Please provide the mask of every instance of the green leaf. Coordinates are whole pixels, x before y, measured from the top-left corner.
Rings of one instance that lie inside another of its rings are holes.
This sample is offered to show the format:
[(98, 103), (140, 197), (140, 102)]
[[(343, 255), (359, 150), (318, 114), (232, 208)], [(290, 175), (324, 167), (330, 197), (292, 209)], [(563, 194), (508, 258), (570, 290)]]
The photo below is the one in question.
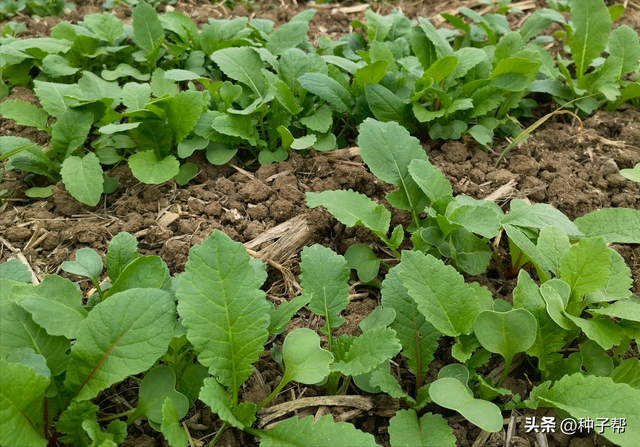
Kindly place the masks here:
[(320, 338), (317, 333), (309, 329), (301, 328), (293, 331), (286, 336), (282, 349), (282, 354), (285, 370), (282, 380), (283, 384), (293, 381), (311, 385), (320, 382), (331, 373), (329, 366), (333, 361), (333, 356), (330, 352), (323, 350), (320, 346)]
[(48, 115), (46, 111), (22, 100), (12, 100), (10, 101), (6, 101), (0, 104), (0, 114), (5, 118), (14, 120), (18, 125), (35, 127), (39, 130), (46, 130)]
[(626, 419), (625, 433), (616, 433), (610, 429), (605, 429), (602, 435), (613, 443), (625, 447), (633, 447), (640, 436), (640, 414), (638, 410), (640, 406), (640, 390), (632, 388), (626, 384), (613, 382), (609, 377), (583, 376), (580, 372), (572, 375), (563, 377), (559, 380), (549, 389), (542, 388), (538, 396), (539, 400), (547, 406), (551, 406), (565, 411), (575, 418), (590, 418), (594, 420), (604, 418), (608, 421), (613, 417)]
[(44, 356), (37, 354), (30, 348), (25, 348), (20, 350), (10, 352), (4, 356), (6, 361), (10, 363), (19, 363), (31, 367), (39, 374), (49, 379), (51, 378), (51, 373), (46, 363)]
[(211, 411), (219, 416), (224, 421), (230, 425), (239, 429), (245, 428), (245, 424), (238, 419), (232, 410), (233, 403), (230, 395), (226, 394), (223, 386), (217, 382), (215, 378), (211, 377), (204, 380), (204, 384), (199, 395), (199, 399), (211, 408)]
[(8, 261), (0, 264), (0, 278), (4, 278), (9, 280), (18, 282), (23, 283), (31, 283), (32, 277), (28, 267), (17, 259), (12, 259)]
[(468, 285), (464, 283), (464, 278), (451, 266), (447, 266), (440, 260), (419, 252), (410, 252), (404, 251), (402, 255), (401, 270), (399, 276), (409, 294), (418, 303), (418, 308), (428, 321), (444, 334), (450, 336), (456, 336), (469, 333), (479, 309), (479, 305), (474, 290)]
[(151, 91), (156, 98), (159, 98), (165, 95), (173, 96), (178, 93), (177, 87), (175, 81), (164, 78), (165, 71), (159, 68), (153, 72), (150, 84), (151, 88)]
[(251, 429), (247, 431), (261, 438), (260, 447), (306, 447), (310, 446), (325, 447), (334, 447), (338, 445), (376, 447), (377, 445), (372, 434), (362, 432), (349, 423), (341, 422), (335, 423), (331, 415), (325, 415), (315, 423), (312, 415), (301, 419), (293, 417), (284, 421), (267, 431), (255, 431)]
[(416, 184), (420, 187), (432, 203), (434, 203), (443, 197), (453, 195), (451, 184), (443, 173), (432, 165), (428, 159), (415, 159), (410, 162), (408, 170)]
[(156, 256), (140, 256), (128, 264), (123, 270), (116, 280), (112, 280), (112, 285), (105, 296), (105, 298), (115, 294), (121, 292), (134, 288), (149, 288), (158, 289), (162, 288), (168, 274), (166, 267), (160, 258)]
[(381, 123), (372, 119), (367, 119), (360, 125), (358, 141), (360, 148), (360, 154), (372, 173), (382, 181), (398, 186), (399, 191), (390, 193), (387, 197), (392, 206), (400, 209), (421, 212), (420, 204), (426, 197), (409, 173), (409, 165), (413, 159), (426, 160), (427, 157), (418, 140), (410, 135), (408, 131), (395, 122)]
[(109, 243), (106, 258), (107, 272), (112, 283), (116, 281), (125, 268), (132, 262), (136, 260), (139, 256), (137, 251), (138, 243), (136, 238), (127, 232), (121, 232), (114, 236)]
[(429, 41), (434, 45), (437, 55), (438, 59), (448, 56), (453, 55), (453, 50), (447, 41), (440, 35), (432, 24), (426, 19), (419, 17), (418, 20), (420, 27)]
[(624, 169), (620, 170), (620, 174), (627, 179), (635, 182), (640, 183), (640, 163), (637, 163), (633, 169)]
[(611, 263), (611, 252), (607, 247), (604, 238), (600, 237), (594, 238), (583, 238), (567, 252), (561, 258), (558, 270), (559, 275), (564, 281), (570, 285), (574, 296), (581, 296), (595, 291), (605, 284), (609, 275), (609, 271)]
[(623, 258), (617, 251), (610, 249), (611, 261), (610, 273), (604, 285), (594, 292), (589, 293), (585, 296), (583, 306), (586, 306), (593, 303), (606, 301), (625, 300), (629, 298), (631, 294), (630, 290), (632, 286), (633, 282), (630, 269), (626, 264)]
[(534, 343), (536, 339), (537, 329), (537, 323), (535, 318), (530, 312), (525, 309), (513, 309), (506, 312), (499, 312), (486, 310), (479, 313), (474, 322), (474, 329), (476, 336), (483, 347), (493, 353), (501, 354), (509, 363), (515, 354), (528, 350)]
[(389, 328), (382, 327), (377, 329), (366, 331), (362, 335), (355, 339), (344, 357), (337, 362), (331, 365), (331, 370), (339, 372), (347, 376), (360, 375), (370, 372), (385, 361), (395, 356), (403, 348), (395, 337), (395, 331)]
[(66, 158), (62, 164), (61, 173), (64, 185), (71, 195), (79, 201), (88, 205), (93, 206), (97, 205), (100, 200), (103, 190), (103, 182), (102, 169), (98, 157), (93, 153), (88, 153), (83, 157), (73, 156)]
[(69, 109), (71, 105), (76, 104), (77, 100), (66, 97), (77, 97), (81, 96), (82, 92), (78, 84), (59, 84), (34, 80), (34, 91), (39, 100), (42, 107), (48, 114), (58, 118)]
[(346, 113), (352, 108), (351, 103), (351, 93), (342, 85), (332, 78), (322, 73), (306, 73), (298, 79), (303, 88), (323, 99), (331, 104), (331, 105), (337, 112)]
[(101, 134), (106, 135), (122, 132), (129, 130), (134, 129), (140, 126), (140, 121), (135, 123), (130, 123), (114, 124), (112, 123), (105, 126), (101, 126), (99, 130)]
[(587, 311), (592, 314), (605, 315), (625, 320), (640, 322), (640, 304), (630, 300), (625, 301), (618, 301), (606, 307), (602, 307), (597, 309), (590, 309)]
[(458, 60), (456, 56), (447, 56), (439, 59), (435, 62), (427, 69), (425, 71), (423, 75), (423, 79), (431, 78), (434, 84), (440, 84), (442, 80), (448, 76), (453, 73), (457, 66)]
[(111, 98), (119, 102), (121, 94), (121, 90), (116, 82), (108, 82), (89, 71), (84, 71), (82, 78), (78, 81), (82, 94), (77, 99), (92, 101), (99, 101), (105, 98)]
[(133, 31), (137, 45), (148, 55), (156, 50), (164, 39), (164, 31), (162, 25), (154, 8), (145, 2), (139, 2), (133, 10), (132, 18), (133, 22)]
[(457, 378), (445, 377), (437, 380), (430, 385), (429, 394), (432, 400), (440, 406), (454, 410), (463, 415), (468, 421), (484, 430), (494, 433), (501, 430), (503, 418), (499, 407), (493, 403), (480, 399), (475, 399), (472, 392)]
[(252, 48), (246, 47), (238, 47), (219, 50), (211, 54), (211, 59), (217, 64), (225, 75), (248, 86), (257, 94), (264, 98), (267, 88), (266, 80), (262, 72), (264, 65), (259, 55)]
[(628, 384), (634, 388), (640, 389), (640, 360), (633, 358), (629, 358), (622, 361), (614, 370), (611, 375), (614, 382), (619, 383), (624, 383)]
[(377, 119), (382, 122), (386, 122), (393, 121), (401, 123), (405, 121), (404, 117), (407, 114), (405, 110), (406, 103), (395, 94), (380, 84), (367, 84), (364, 88), (367, 101), (372, 112)]
[(267, 339), (269, 304), (260, 288), (266, 279), (264, 266), (251, 260), (242, 244), (234, 242), (220, 231), (216, 230), (202, 244), (191, 249), (185, 271), (181, 276), (177, 292), (178, 308), (189, 339), (198, 355), (199, 362), (206, 366), (219, 382), (231, 389), (234, 394), (253, 372), (252, 365), (263, 351), (263, 346)]
[[(272, 83), (270, 88), (276, 98), (284, 108), (292, 114), (296, 115), (300, 112), (300, 108), (296, 102), (296, 100), (287, 84), (282, 81), (277, 81)], [(329, 116), (330, 118), (330, 111)]]
[(598, 210), (576, 219), (574, 223), (586, 236), (591, 237), (603, 236), (606, 243), (625, 243), (636, 244), (640, 243), (640, 211), (628, 208), (607, 208)]
[(520, 227), (541, 229), (546, 226), (555, 226), (561, 229), (570, 236), (580, 236), (581, 233), (577, 226), (573, 223), (562, 213), (550, 205), (539, 203), (531, 205), (527, 205), (518, 199), (513, 199), (510, 204), (511, 212), (503, 217), (502, 223)]
[(175, 374), (171, 368), (164, 366), (160, 366), (152, 370), (146, 374), (140, 385), (138, 403), (136, 410), (132, 416), (134, 420), (142, 416), (146, 416), (149, 420), (158, 424), (163, 422), (164, 405), (167, 398), (171, 402), (175, 413), (178, 420), (186, 416), (189, 408), (189, 401), (187, 397), (175, 390), (175, 383), (176, 379)]
[(133, 82), (125, 84), (122, 91), (122, 101), (129, 111), (143, 110), (150, 100), (151, 88), (149, 84), (141, 84)]
[(527, 354), (538, 357), (541, 370), (547, 370), (546, 365), (543, 360), (547, 354), (555, 352), (564, 346), (564, 339), (566, 331), (556, 324), (547, 312), (546, 303), (543, 298), (538, 287), (525, 270), (519, 271), (517, 287), (513, 292), (513, 305), (514, 309), (526, 309), (535, 317), (537, 322), (536, 339), (532, 346), (526, 350)]
[(291, 149), (297, 150), (301, 150), (306, 149), (314, 145), (316, 141), (316, 136), (312, 134), (303, 137), (297, 138), (291, 143)]
[(493, 131), (484, 126), (480, 125), (475, 125), (468, 130), (468, 133), (480, 144), (486, 146), (492, 146), (493, 142)]
[(185, 185), (198, 174), (198, 168), (196, 164), (190, 163), (185, 163), (179, 167), (181, 168), (174, 178), (176, 183), (181, 186)]
[(464, 228), (457, 228), (450, 234), (450, 245), (451, 255), (457, 266), (470, 275), (477, 275), (483, 273), (489, 265), (491, 258), (492, 252), (485, 242)]
[(51, 336), (40, 326), (35, 323), (29, 313), (14, 302), (9, 301), (9, 295), (13, 286), (21, 284), (0, 277), (0, 325), (2, 329), (2, 334), (0, 338), (0, 348), (3, 355), (29, 348), (37, 354), (42, 355), (47, 361), (47, 365), (53, 376), (59, 375), (65, 371), (68, 360), (66, 353), (70, 346), (69, 340), (64, 337)]
[(103, 265), (101, 257), (93, 250), (87, 247), (79, 249), (76, 253), (76, 260), (63, 262), (61, 265), (61, 269), (69, 273), (86, 277), (91, 279), (93, 283), (98, 283), (103, 269)]
[(620, 83), (622, 77), (629, 73), (635, 72), (639, 67), (638, 59), (640, 55), (640, 44), (637, 33), (633, 29), (626, 25), (622, 25), (614, 30), (611, 35), (609, 42), (609, 59), (615, 60), (616, 73), (615, 80)]
[(40, 435), (43, 431), (42, 425), (44, 402), (44, 394), (50, 383), (49, 379), (39, 374), (31, 367), (17, 363), (9, 363), (0, 359), (0, 369), (2, 373), (0, 377), (0, 423), (3, 429), (0, 433), (0, 444), (8, 446), (43, 447), (47, 446), (47, 440)]
[(582, 354), (583, 362), (583, 366), (589, 374), (603, 377), (608, 376), (613, 372), (614, 367), (612, 358), (607, 355), (605, 349), (592, 340), (587, 340), (580, 348), (580, 354)]
[(60, 441), (77, 446), (85, 446), (89, 444), (89, 440), (87, 434), (81, 425), (84, 420), (95, 420), (98, 411), (98, 407), (89, 401), (78, 402), (73, 400), (67, 409), (63, 411), (58, 421), (55, 426), (56, 430), (60, 433), (66, 435), (60, 438)]
[(161, 430), (168, 443), (173, 447), (186, 447), (188, 444), (188, 437), (183, 427), (179, 424), (180, 418), (170, 398), (167, 397), (164, 402), (162, 409), (162, 417)]
[(378, 84), (383, 79), (387, 72), (387, 67), (389, 66), (389, 62), (385, 60), (379, 60), (377, 61), (357, 69), (354, 78), (354, 82), (361, 87), (364, 88), (366, 84)]
[[(509, 237), (509, 243), (514, 245), (530, 259), (536, 268), (538, 275), (543, 281), (549, 279), (549, 271), (553, 268), (546, 264), (547, 260), (541, 254), (536, 245), (534, 245), (524, 232), (517, 227), (507, 224), (503, 224), (503, 228)], [(511, 249), (514, 250), (513, 246)]]
[(446, 420), (439, 414), (426, 413), (419, 418), (414, 410), (410, 409), (408, 410), (400, 410), (389, 420), (389, 432), (391, 445), (395, 447), (456, 447), (456, 440), (453, 431), (448, 425)]
[(148, 81), (152, 75), (148, 74), (143, 74), (138, 70), (130, 65), (126, 64), (120, 64), (113, 70), (103, 70), (101, 73), (102, 78), (108, 81), (114, 81), (120, 78), (127, 77), (132, 77), (140, 81)]
[(347, 250), (344, 256), (347, 262), (349, 268), (357, 270), (359, 280), (366, 283), (372, 281), (377, 277), (380, 266), (380, 260), (375, 255), (370, 247), (364, 244), (353, 244)]
[[(44, 280), (37, 286), (28, 285), (14, 287), (11, 291), (11, 300), (15, 302), (30, 313), (35, 322), (44, 328), (51, 336), (64, 336), (69, 339), (75, 339), (79, 326), (86, 317), (88, 312), (82, 307), (82, 294), (70, 280), (54, 275), (45, 275)], [(64, 320), (64, 325), (59, 323)]]
[(266, 49), (276, 56), (280, 56), (287, 50), (296, 47), (307, 40), (307, 34), (309, 27), (307, 22), (301, 21), (286, 23), (279, 27), (270, 37), (266, 45)]
[(270, 321), (268, 331), (270, 335), (283, 333), (286, 328), (288, 323), (295, 314), (301, 309), (306, 306), (311, 298), (311, 296), (307, 294), (303, 294), (296, 297), (290, 301), (285, 302), (281, 304), (274, 310), (270, 311)]
[(93, 122), (93, 118), (92, 114), (73, 109), (70, 109), (60, 116), (52, 126), (52, 134), (51, 143), (52, 147), (65, 157), (67, 157), (76, 152), (78, 148), (83, 146), (87, 138)]
[(407, 358), (408, 364), (417, 377), (420, 371), (422, 377), (417, 378), (417, 382), (421, 384), (436, 351), (441, 334), (419, 311), (415, 300), (411, 297), (402, 283), (399, 275), (400, 267), (393, 267), (387, 274), (382, 284), (381, 291), (381, 301), (383, 308), (390, 308), (396, 311), (395, 320), (388, 326), (396, 332), (396, 336), (402, 345), (403, 351), (403, 356)]
[(123, 34), (123, 23), (112, 14), (108, 13), (103, 13), (101, 14), (95, 14), (85, 15), (83, 19), (84, 24), (96, 34), (96, 36), (102, 40), (106, 41), (113, 45), (114, 41)]
[(448, 219), (452, 222), (457, 224), (465, 228), (469, 231), (480, 235), (487, 238), (492, 238), (496, 236), (501, 226), (499, 217), (493, 209), (485, 206), (479, 206), (463, 205), (456, 208), (448, 215)]
[(390, 224), (391, 214), (383, 205), (379, 205), (366, 196), (351, 190), (336, 190), (332, 191), (324, 191), (320, 193), (306, 193), (307, 207), (312, 208), (320, 206), (324, 207), (339, 221), (349, 227), (356, 226), (363, 226), (382, 236), (386, 235)]
[(141, 182), (149, 184), (161, 184), (173, 178), (179, 171), (180, 166), (178, 161), (174, 156), (169, 155), (159, 160), (154, 152), (150, 151), (143, 151), (130, 156), (128, 162), (133, 175)]
[(610, 319), (595, 317), (591, 319), (585, 319), (573, 316), (565, 312), (565, 316), (576, 324), (584, 332), (586, 336), (599, 345), (604, 349), (610, 349), (615, 345), (619, 345), (623, 333), (622, 329), (611, 320)]
[(331, 109), (327, 106), (322, 106), (311, 115), (300, 119), (300, 122), (309, 129), (317, 132), (324, 133), (328, 131), (333, 123)]
[(302, 250), (300, 267), (301, 271), (300, 280), (304, 295), (312, 295), (307, 308), (317, 315), (325, 317), (329, 330), (342, 324), (344, 320), (336, 316), (348, 306), (349, 287), (348, 282), (350, 271), (344, 258), (331, 250), (320, 245), (315, 245), (311, 247), (306, 247)]
[(95, 306), (80, 326), (76, 343), (71, 351), (71, 359), (67, 372), (65, 386), (74, 392), (76, 400), (80, 401), (92, 399), (102, 390), (127, 377), (148, 370), (165, 351), (173, 335), (175, 322), (175, 313), (174, 298), (167, 292), (155, 289), (131, 289), (112, 296)]
[(154, 120), (144, 120), (137, 130), (135, 138), (139, 151), (151, 151), (159, 158), (163, 158), (170, 154), (172, 146), (172, 131), (170, 127), (163, 122)]
[(383, 42), (393, 27), (393, 18), (389, 16), (380, 16), (368, 8), (365, 12), (365, 16), (367, 24), (367, 37), (369, 42), (378, 41)]
[(570, 4), (572, 15), (573, 27), (573, 31), (568, 43), (574, 60), (577, 78), (580, 79), (585, 73), (594, 59), (600, 56), (607, 43), (612, 24), (611, 17), (604, 2), (600, 0), (571, 0)]
[(248, 115), (223, 114), (214, 119), (212, 126), (215, 130), (225, 135), (237, 137), (247, 140), (252, 146), (256, 146), (257, 143), (255, 138), (254, 129), (251, 123), (251, 119)]
[(569, 301), (571, 290), (567, 283), (558, 279), (552, 279), (543, 284), (540, 288), (540, 291), (545, 302), (546, 302), (547, 312), (554, 322), (567, 331), (574, 329), (574, 326), (568, 318), (565, 310)]
[(550, 267), (552, 272), (557, 276), (561, 258), (570, 250), (571, 246), (567, 234), (560, 228), (553, 226), (546, 226), (541, 229), (537, 243), (537, 247), (541, 256), (546, 260), (545, 264)]
[(194, 91), (184, 91), (171, 98), (167, 111), (167, 119), (174, 136), (174, 140), (177, 144), (189, 134), (196, 124), (204, 108), (203, 101), (203, 93)]
[(296, 48), (288, 50), (281, 56), (278, 70), (282, 79), (291, 90), (294, 95), (298, 94), (301, 88), (299, 80), (300, 77), (311, 70), (311, 63), (305, 52)]

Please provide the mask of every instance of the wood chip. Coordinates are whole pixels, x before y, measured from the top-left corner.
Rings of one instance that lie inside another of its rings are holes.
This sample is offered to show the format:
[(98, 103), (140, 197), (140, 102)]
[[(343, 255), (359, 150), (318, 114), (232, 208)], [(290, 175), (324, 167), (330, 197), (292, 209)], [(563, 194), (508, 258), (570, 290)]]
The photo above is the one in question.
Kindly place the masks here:
[(339, 7), (332, 9), (331, 14), (336, 14), (334, 13), (341, 12), (347, 14), (362, 12), (368, 9), (369, 8), (369, 4), (364, 3), (366, 4), (362, 4), (346, 7)]
[(180, 217), (180, 215), (176, 213), (170, 211), (166, 211), (157, 221), (158, 223), (161, 227), (166, 228)]
[(368, 411), (373, 408), (372, 402), (368, 397), (353, 395), (346, 396), (323, 396), (303, 398), (264, 408), (258, 412), (258, 416), (262, 416), (259, 426), (263, 427), (271, 421), (287, 414), (303, 408), (322, 406), (342, 406), (356, 408), (360, 410)]

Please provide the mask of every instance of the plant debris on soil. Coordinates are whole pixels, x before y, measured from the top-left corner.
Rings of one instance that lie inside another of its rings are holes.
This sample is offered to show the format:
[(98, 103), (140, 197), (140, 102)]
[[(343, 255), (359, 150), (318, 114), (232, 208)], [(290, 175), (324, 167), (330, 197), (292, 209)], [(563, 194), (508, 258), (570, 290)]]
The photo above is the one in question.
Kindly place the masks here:
[[(61, 262), (73, 260), (76, 250), (88, 246), (104, 257), (109, 239), (124, 230), (138, 238), (140, 254), (161, 256), (173, 274), (183, 272), (189, 250), (218, 229), (236, 241), (244, 243), (257, 255), (272, 243), (262, 235), (278, 226), (295, 223), (302, 234), (296, 250), (268, 254), (267, 298), (278, 304), (296, 295), (300, 248), (317, 242), (342, 254), (353, 244), (366, 243), (379, 255), (385, 253), (378, 239), (366, 228), (345, 228), (323, 209), (307, 209), (304, 193), (351, 188), (385, 205), (393, 213), (391, 226), (410, 224), (409, 213), (391, 209), (384, 197), (391, 189), (369, 172), (355, 148), (331, 153), (310, 153), (304, 157), (291, 152), (287, 161), (263, 166), (251, 173), (233, 161), (221, 167), (209, 164), (200, 151), (187, 160), (198, 166), (199, 174), (184, 187), (171, 182), (160, 185), (145, 185), (135, 180), (126, 164), (114, 168), (106, 174), (118, 180), (120, 187), (93, 208), (78, 203), (59, 182), (53, 189), (53, 196), (45, 200), (27, 199), (20, 172), (4, 171), (0, 187), (13, 194), (0, 209), (0, 264), (22, 253), (40, 281), (45, 274), (61, 274), (76, 281), (80, 278), (60, 272)], [(627, 181), (618, 171), (640, 162), (640, 112), (630, 107), (614, 112), (599, 111), (584, 121), (584, 134), (568, 115), (554, 117), (513, 150), (497, 168), (493, 166), (507, 143), (501, 142), (488, 154), (469, 138), (453, 141), (428, 141), (422, 145), (432, 163), (444, 173), (453, 186), (453, 193), (483, 199), (500, 189), (500, 206), (515, 198), (553, 205), (572, 220), (603, 207), (640, 208), (640, 184)], [(333, 38), (349, 31), (351, 20), (361, 19), (366, 5), (382, 15), (400, 7), (410, 19), (419, 16), (431, 18), (468, 2), (428, 0), (377, 4), (312, 5), (319, 11), (311, 23), (310, 39), (323, 35)], [(398, 410), (398, 400), (372, 395), (369, 409), (339, 403), (298, 409), (297, 415), (332, 413), (336, 421), (351, 421), (359, 429), (373, 434), (380, 445), (388, 445), (388, 419)], [(175, 8), (202, 24), (212, 17), (246, 16), (272, 19), (277, 27), (308, 6), (302, 2), (263, 1), (231, 9), (202, 0), (179, 1)], [(350, 303), (343, 316), (347, 322), (335, 333), (359, 335), (358, 323), (380, 303), (379, 291), (372, 287), (353, 285)], [(259, 403), (279, 382), (277, 366), (266, 350), (255, 365), (256, 371), (242, 391), (244, 401)], [(12, 18), (28, 25), (24, 37), (46, 36), (60, 20), (78, 21), (86, 14), (102, 11), (101, 0), (76, 1), (77, 9), (62, 18), (50, 17), (37, 21), (25, 15)], [(184, 421), (195, 447), (207, 444), (222, 423), (206, 406), (195, 405)], [(100, 407), (100, 417), (127, 410), (137, 400), (136, 382), (129, 380), (102, 392), (95, 401)], [(505, 431), (492, 434), (481, 445), (476, 442), (482, 431), (452, 411), (444, 410), (460, 447), (505, 445)], [(515, 280), (507, 280), (494, 262), (484, 274), (468, 278), (488, 287), (494, 297), (510, 301)], [(163, 446), (162, 436), (140, 420), (131, 427), (123, 446)], [(21, 136), (46, 146), (49, 135), (0, 117), (0, 136)], [(587, 447), (613, 444), (601, 437), (583, 437), (549, 433), (549, 447)], [(640, 245), (613, 245), (633, 271), (633, 293), (640, 296)], [(528, 377), (533, 371), (526, 362), (516, 368), (503, 386), (524, 396), (532, 387)], [(288, 385), (273, 405), (323, 394), (321, 387)], [(235, 430), (226, 430), (217, 445), (232, 446), (257, 445), (254, 436)], [(525, 433), (523, 420), (533, 412), (521, 414), (511, 445), (520, 447), (539, 445), (534, 433)], [(304, 309), (290, 323), (285, 334), (298, 327), (318, 329), (319, 319)], [(438, 369), (452, 361), (442, 341), (429, 370), (427, 382), (434, 380)], [(630, 1), (625, 23), (640, 31), (640, 4)], [(16, 87), (5, 100), (18, 99), (38, 104), (30, 89)], [(403, 360), (390, 369), (400, 382), (412, 383)], [(113, 12), (126, 23), (131, 20), (131, 8), (121, 3)], [(86, 295), (93, 285), (87, 280), (79, 283)], [(485, 366), (486, 375), (499, 366), (496, 361)], [(539, 409), (534, 414), (540, 418), (553, 410)], [(544, 2), (529, 2), (533, 8)], [(548, 112), (542, 104), (539, 115)]]

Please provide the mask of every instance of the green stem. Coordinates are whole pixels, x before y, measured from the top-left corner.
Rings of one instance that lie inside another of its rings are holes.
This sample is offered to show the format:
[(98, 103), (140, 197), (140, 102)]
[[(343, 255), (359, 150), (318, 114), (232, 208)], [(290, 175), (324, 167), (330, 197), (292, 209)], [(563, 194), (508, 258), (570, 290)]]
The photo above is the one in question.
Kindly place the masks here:
[(224, 431), (228, 426), (228, 425), (225, 421), (223, 424), (216, 434), (212, 440), (209, 444), (209, 447), (214, 447), (218, 438)]
[(505, 380), (508, 375), (511, 365), (512, 359), (511, 357), (509, 358), (505, 358), (505, 365), (503, 373), (500, 380), (497, 385), (496, 388), (497, 388), (501, 387)]
[(122, 417), (127, 416), (135, 412), (135, 409), (131, 409), (124, 412), (112, 415), (102, 418), (97, 419), (98, 422), (104, 422), (114, 420), (114, 419), (118, 419)]
[(336, 395), (341, 395), (345, 390), (347, 388), (351, 381), (351, 376), (348, 376), (344, 381), (342, 386), (337, 390)]
[(278, 395), (287, 383), (289, 383), (289, 380), (285, 380), (285, 376), (283, 378), (279, 384), (267, 398), (257, 406), (256, 411), (257, 412)]

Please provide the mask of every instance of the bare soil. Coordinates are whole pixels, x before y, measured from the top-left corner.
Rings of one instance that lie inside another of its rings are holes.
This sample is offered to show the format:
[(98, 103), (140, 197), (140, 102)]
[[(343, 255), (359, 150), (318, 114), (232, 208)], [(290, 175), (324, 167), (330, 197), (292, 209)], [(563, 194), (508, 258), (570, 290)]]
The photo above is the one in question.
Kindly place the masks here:
[[(4, 172), (0, 185), (14, 194), (0, 209), (0, 233), (13, 247), (21, 250), (40, 279), (46, 274), (60, 273), (60, 263), (73, 259), (76, 250), (90, 246), (104, 257), (109, 239), (122, 230), (136, 235), (142, 254), (161, 256), (173, 273), (183, 272), (189, 249), (219, 229), (235, 240), (246, 244), (278, 225), (303, 216), (310, 228), (307, 244), (318, 243), (334, 248), (342, 255), (351, 244), (368, 243), (379, 256), (387, 257), (375, 236), (365, 229), (344, 228), (324, 210), (306, 208), (304, 193), (353, 188), (390, 208), (384, 197), (392, 188), (373, 177), (356, 151), (346, 151), (342, 157), (312, 152), (303, 156), (293, 152), (286, 162), (262, 166), (253, 172), (241, 169), (235, 161), (222, 167), (211, 166), (199, 152), (189, 159), (199, 167), (199, 175), (182, 188), (171, 182), (154, 186), (138, 183), (126, 165), (117, 166), (106, 174), (117, 179), (121, 186), (92, 209), (75, 201), (59, 182), (49, 200), (33, 200), (23, 196), (27, 187), (20, 172)], [(607, 206), (640, 209), (640, 186), (623, 178), (618, 169), (630, 168), (640, 161), (640, 111), (629, 107), (613, 113), (599, 112), (585, 120), (581, 139), (579, 125), (561, 116), (549, 121), (512, 152), (496, 169), (494, 165), (507, 142), (497, 142), (492, 153), (482, 151), (473, 140), (448, 141), (424, 141), (423, 146), (432, 163), (451, 180), (455, 193), (483, 199), (507, 183), (512, 186), (499, 202), (506, 210), (511, 197), (551, 204), (573, 219)], [(302, 409), (297, 416), (331, 412), (336, 420), (346, 420), (373, 434), (381, 445), (388, 445), (387, 422), (400, 405), (396, 400), (373, 396), (374, 406), (369, 412), (342, 406)], [(222, 18), (232, 14), (265, 17), (282, 24), (307, 5), (263, 1), (251, 10), (239, 5), (234, 11), (199, 0), (177, 3), (176, 8), (204, 23), (210, 17)], [(243, 388), (241, 398), (254, 402), (263, 400), (279, 382), (281, 375), (267, 350), (256, 364), (256, 372)], [(346, 321), (338, 332), (359, 335), (358, 323), (381, 302), (378, 289), (356, 285), (352, 287), (352, 300), (343, 315)], [(363, 12), (345, 13), (337, 8), (317, 7), (319, 11), (312, 23), (310, 38), (325, 35), (333, 37), (348, 31), (351, 19), (362, 19)], [(127, 381), (101, 393), (95, 402), (101, 406), (101, 417), (125, 410), (136, 403), (137, 383)], [(188, 416), (186, 424), (195, 446), (205, 445), (221, 424), (218, 418), (202, 405), (197, 405)], [(444, 8), (464, 2), (423, 1), (371, 5), (383, 14), (400, 5), (407, 15), (433, 17)], [(450, 421), (460, 447), (470, 447), (480, 437), (480, 430), (453, 412), (433, 405), (425, 410), (440, 412)], [(485, 274), (467, 278), (487, 286), (496, 297), (510, 301), (515, 281), (504, 278), (502, 271), (493, 263)], [(289, 275), (271, 265), (265, 289), (269, 298), (277, 304), (294, 296)], [(163, 446), (162, 437), (142, 420), (132, 426), (124, 446)], [(526, 361), (512, 373), (504, 386), (525, 397), (538, 377)], [(602, 438), (570, 437), (558, 433), (547, 436), (549, 447), (585, 447), (612, 445)], [(615, 245), (633, 272), (633, 292), (640, 295), (640, 245)], [(0, 134), (26, 137), (46, 146), (49, 135), (0, 118)], [(322, 387), (290, 385), (273, 404), (324, 394)], [(441, 367), (454, 361), (450, 356), (450, 340), (443, 338), (426, 380), (432, 381)], [(235, 430), (227, 430), (217, 443), (224, 446), (257, 445), (254, 437)], [(322, 322), (304, 309), (290, 323), (287, 332), (272, 341), (279, 344), (286, 333), (297, 327), (319, 328)], [(26, 16), (29, 36), (45, 36), (60, 19), (49, 18), (36, 22)], [(415, 380), (399, 356), (391, 371), (408, 390), (415, 389)], [(78, 9), (63, 19), (78, 20), (85, 14), (100, 11), (101, 1), (77, 1)], [(532, 434), (526, 434), (522, 418), (511, 444), (520, 447), (539, 445)], [(14, 88), (9, 99), (22, 99), (37, 105), (37, 99), (27, 88)], [(295, 277), (300, 273), (296, 254), (280, 263)], [(490, 436), (483, 445), (504, 446), (505, 430)], [(392, 225), (411, 223), (406, 213), (393, 211)], [(0, 263), (15, 255), (6, 247), (0, 244)], [(501, 365), (496, 357), (482, 371), (485, 375)], [(130, 9), (118, 6), (118, 16), (130, 21)], [(92, 285), (71, 275), (87, 293)], [(352, 387), (347, 393), (367, 395)], [(538, 418), (547, 414), (545, 409), (536, 411)], [(538, 113), (545, 114), (548, 106), (542, 105)], [(638, 355), (635, 344), (628, 355)], [(638, 29), (638, 21), (628, 23)]]

